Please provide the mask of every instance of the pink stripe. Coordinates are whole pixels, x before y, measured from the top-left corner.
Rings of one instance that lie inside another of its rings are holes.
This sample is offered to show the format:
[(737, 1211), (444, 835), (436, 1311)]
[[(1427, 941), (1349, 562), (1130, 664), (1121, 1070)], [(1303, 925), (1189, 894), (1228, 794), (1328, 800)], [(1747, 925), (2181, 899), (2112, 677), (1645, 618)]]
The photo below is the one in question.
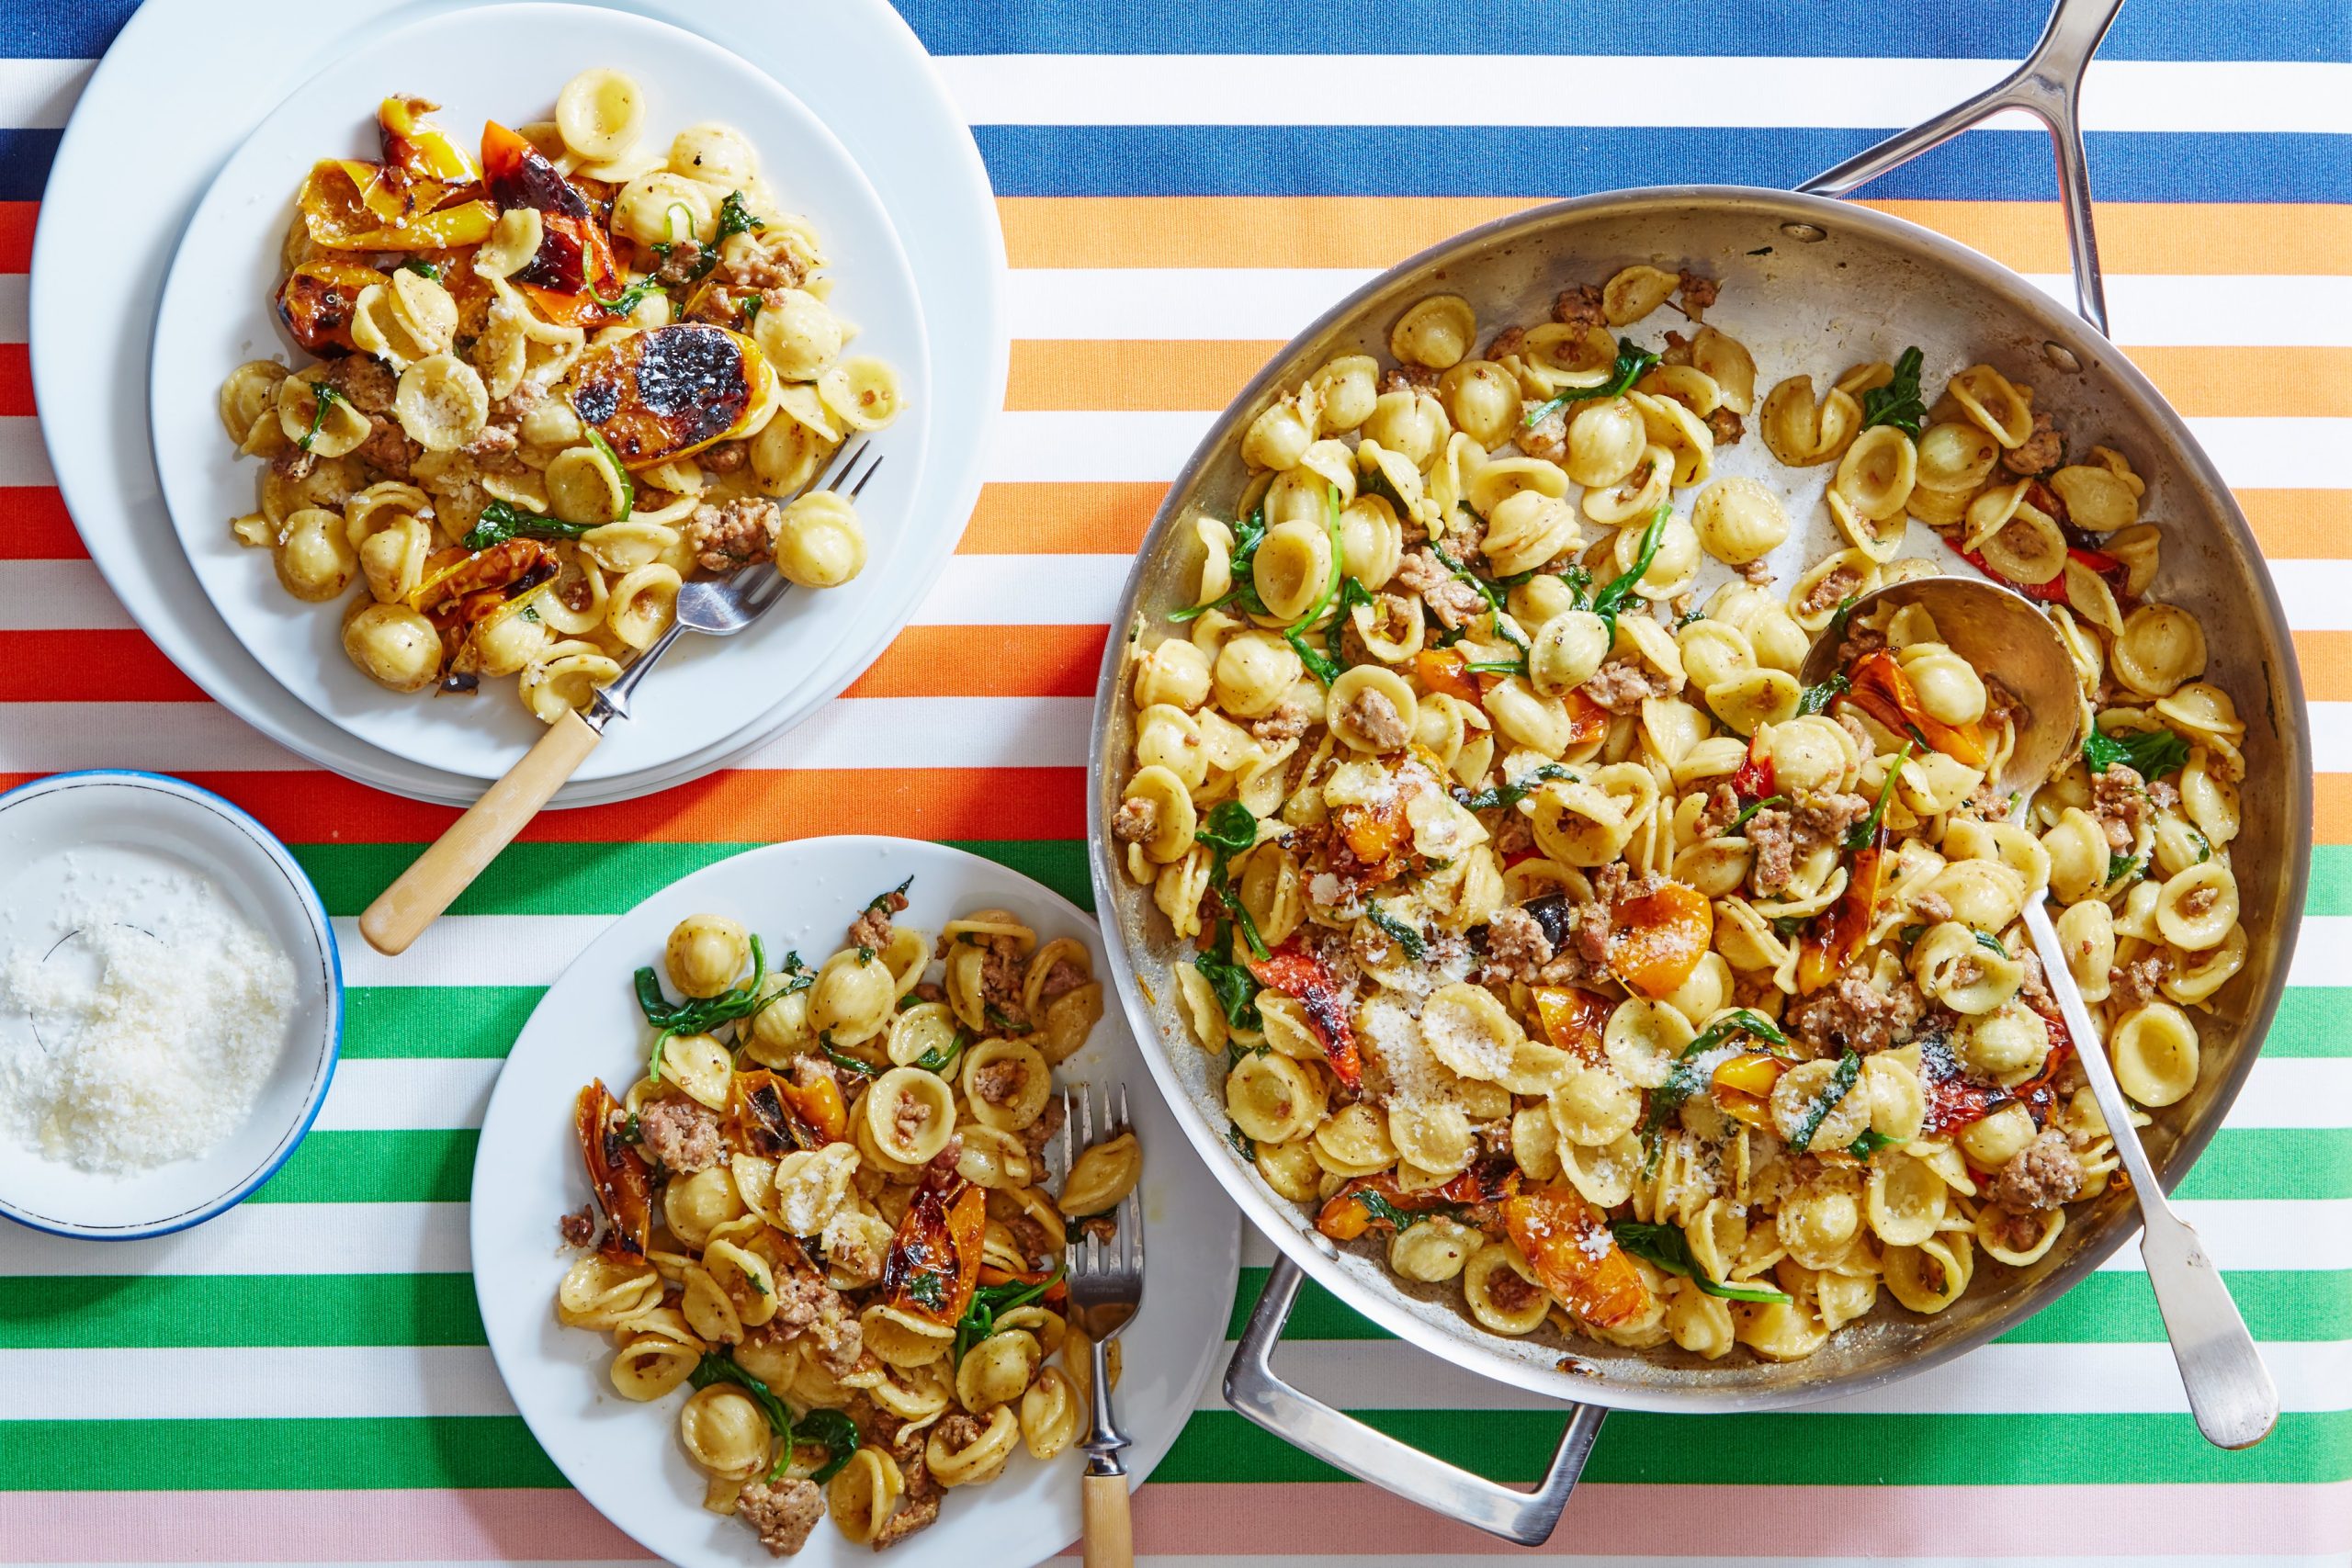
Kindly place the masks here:
[[(1695, 1558), (1964, 1557), (2155, 1557), (2200, 1554), (2317, 1555), (2341, 1551), (2352, 1534), (2352, 1482), (2324, 1484), (1876, 1487), (1589, 1484), (1578, 1488), (1544, 1555), (1572, 1557), (1588, 1552)], [(1176, 1484), (1145, 1487), (1135, 1500), (1138, 1553), (1435, 1557), (1508, 1552), (1490, 1537), (1447, 1521), (1377, 1488), (1344, 1483), (1308, 1484)]]
[(0, 1558), (19, 1562), (377, 1561), (650, 1561), (650, 1555), (571, 1490), (489, 1489), (357, 1492), (0, 1493)]
[[(1674, 1557), (2160, 1557), (2204, 1554), (2324, 1555), (2352, 1538), (2352, 1482), (2322, 1485), (1881, 1487), (1589, 1485), (1579, 1489), (1544, 1555), (1571, 1558), (1585, 1552)], [(568, 1489), (352, 1492), (0, 1493), (0, 1560), (15, 1562), (650, 1561), (648, 1554)], [(1136, 1498), (1136, 1547), (1149, 1554), (1279, 1556), (1287, 1553), (1406, 1557), (1498, 1554), (1498, 1543), (1372, 1487), (1327, 1483), (1148, 1485)]]

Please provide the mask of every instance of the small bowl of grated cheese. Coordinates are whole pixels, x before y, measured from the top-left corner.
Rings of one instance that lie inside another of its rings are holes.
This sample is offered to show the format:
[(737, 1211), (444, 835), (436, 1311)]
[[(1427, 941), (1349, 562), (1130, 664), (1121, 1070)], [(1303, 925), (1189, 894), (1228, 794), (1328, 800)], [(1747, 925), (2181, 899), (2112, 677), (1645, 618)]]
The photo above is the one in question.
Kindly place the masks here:
[(249, 1196), (286, 1163), (315, 1119), (337, 1062), (342, 1020), (342, 976), (330, 921), (315, 889), (288, 850), (248, 815), (204, 789), (159, 774), (108, 771), (57, 774), (0, 795), (0, 1215), (60, 1236), (119, 1240), (160, 1235), (207, 1221)]

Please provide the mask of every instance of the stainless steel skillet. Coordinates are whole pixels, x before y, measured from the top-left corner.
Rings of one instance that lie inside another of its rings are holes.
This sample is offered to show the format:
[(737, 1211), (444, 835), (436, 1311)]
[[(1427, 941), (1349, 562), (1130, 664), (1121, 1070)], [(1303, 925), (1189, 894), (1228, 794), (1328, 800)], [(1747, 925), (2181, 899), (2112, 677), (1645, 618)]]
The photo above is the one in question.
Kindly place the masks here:
[[(2112, 1190), (2074, 1220), (2050, 1256), (2025, 1270), (1986, 1263), (1971, 1291), (1943, 1314), (1924, 1318), (1888, 1304), (1804, 1362), (1705, 1361), (1679, 1352), (1503, 1339), (1474, 1326), (1444, 1291), (1398, 1280), (1375, 1255), (1336, 1248), (1227, 1146), (1216, 1063), (1189, 1042), (1172, 971), (1189, 953), (1121, 867), (1104, 829), (1130, 766), (1134, 715), (1121, 679), (1129, 634), (1193, 593), (1191, 520), (1205, 512), (1229, 517), (1248, 479), (1238, 438), (1260, 412), (1336, 354), (1385, 355), (1388, 329), (1408, 304), (1433, 291), (1464, 295), (1486, 329), (1545, 319), (1555, 292), (1639, 261), (1719, 277), (1722, 299), (1707, 318), (1751, 348), (1760, 385), (1924, 347), (1931, 382), (1981, 359), (2031, 385), (2079, 449), (2097, 441), (2126, 452), (2147, 482), (2143, 515), (2165, 527), (2164, 562), (2151, 592), (2195, 612), (2209, 635), (2211, 671), (2246, 719), (2246, 824), (2233, 850), (2251, 948), (2244, 971), (2216, 998), (2198, 1087), (2143, 1135), (2165, 1187), (2174, 1186), (2218, 1127), (2251, 1066), (2285, 984), (2308, 879), (2312, 798), (2310, 735), (2290, 636), (2249, 527), (2183, 421), (2109, 340), (2076, 104), (2082, 72), (2121, 0), (2060, 0), (2031, 57), (2000, 85), (1823, 174), (1797, 192), (1704, 185), (1611, 192), (1547, 205), (1479, 227), (1409, 259), (1354, 292), (1283, 348), (1218, 420), (1174, 482), (1130, 573), (1105, 659), (1091, 739), (1090, 827), (1094, 886), (1119, 992), (1153, 1071), (1203, 1157), (1282, 1254), (1226, 1380), (1234, 1408), (1305, 1451), (1457, 1519), (1522, 1543), (1541, 1542), (1555, 1524), (1608, 1408), (1723, 1413), (1772, 1409), (1864, 1392), (1964, 1354), (2048, 1304), (2113, 1252), (2131, 1232), (2128, 1198)], [(1397, 1337), (1500, 1382), (1561, 1401), (1567, 1425), (1544, 1478), (1532, 1493), (1506, 1487), (1431, 1458), (1315, 1400), (1278, 1378), (1270, 1359), (1300, 1283), (1307, 1276)], [(2079, 316), (1999, 264), (1916, 225), (1834, 199), (1996, 112), (2013, 107), (2041, 118), (2055, 142)], [(1776, 562), (1782, 577), (1839, 545), (1819, 505), (1820, 470), (1792, 480), (1750, 442), (1717, 453), (1717, 472), (1751, 472), (1788, 498), (1799, 529)], [(1955, 558), (1919, 528), (1905, 552)]]

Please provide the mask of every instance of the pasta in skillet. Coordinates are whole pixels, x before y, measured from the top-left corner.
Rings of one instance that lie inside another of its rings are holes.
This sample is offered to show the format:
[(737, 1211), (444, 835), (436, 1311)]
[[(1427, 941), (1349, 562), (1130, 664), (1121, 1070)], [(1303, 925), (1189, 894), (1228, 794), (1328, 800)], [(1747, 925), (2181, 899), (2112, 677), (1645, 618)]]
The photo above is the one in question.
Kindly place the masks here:
[(865, 536), (850, 498), (826, 490), (779, 506), (816, 479), (847, 433), (887, 426), (902, 404), (897, 375), (883, 360), (847, 352), (854, 330), (831, 306), (826, 258), (814, 230), (782, 208), (747, 140), (721, 125), (695, 125), (663, 147), (649, 139), (642, 91), (621, 72), (586, 70), (561, 89), (551, 122), (483, 128), (480, 164), (425, 118), (434, 106), (417, 97), (388, 97), (378, 111), (381, 161), (322, 160), (308, 175), (287, 240), (277, 311), (310, 364), (250, 361), (223, 381), (219, 412), (239, 453), (266, 460), (256, 510), (232, 525), (239, 540), (270, 552), (282, 585), (298, 600), (342, 604), (344, 649), (368, 678), (396, 692), (473, 692), (484, 678), (514, 678), (525, 705), (548, 723), (580, 706), (669, 628), (683, 581), (769, 561), (799, 587), (837, 588), (864, 570)]
[(1141, 1152), (1132, 1130), (1116, 1129), (1073, 1157), (1056, 1196), (1046, 1150), (1069, 1136), (1052, 1068), (1082, 1047), (1103, 1006), (1086, 948), (1069, 938), (1045, 942), (1006, 910), (978, 909), (948, 923), (937, 942), (892, 919), (906, 908), (905, 884), (875, 898), (849, 926), (846, 945), (812, 970), (794, 953), (771, 970), (761, 940), (723, 916), (694, 915), (672, 931), (662, 967), (639, 970), (635, 991), (654, 1036), (646, 1074), (617, 1099), (599, 1081), (580, 1091), (575, 1118), (594, 1204), (563, 1219), (564, 1240), (584, 1250), (558, 1290), (558, 1319), (614, 1337), (609, 1381), (624, 1398), (650, 1402), (690, 1389), (678, 1412), (678, 1440), (707, 1478), (706, 1507), (743, 1519), (774, 1556), (797, 1552), (827, 1511), (850, 1540), (884, 1548), (933, 1523), (946, 1490), (996, 1480), (1017, 1450), (1046, 1461), (1076, 1442), (1091, 1347), (1063, 1314), (1065, 1242), (1126, 1201), (1141, 1177)]
[[(1980, 1269), (2032, 1264), (2056, 1243), (2072, 1204), (2121, 1179), (2075, 1053), (2104, 1048), (2138, 1106), (2180, 1101), (2200, 1074), (2197, 1018), (2246, 953), (2232, 864), (2245, 726), (2207, 670), (2197, 618), (2146, 596), (2159, 551), (2130, 461), (2104, 446), (2074, 460), (2054, 419), (1994, 366), (1967, 366), (1930, 401), (1920, 355), (1760, 384), (1753, 355), (1713, 324), (1648, 347), (1615, 334), (1675, 299), (1692, 323), (1716, 300), (1713, 280), (1640, 265), (1560, 296), (1553, 321), (1480, 334), (1468, 301), (1441, 294), (1398, 318), (1387, 371), (1362, 355), (1328, 364), (1252, 424), (1242, 448), (1253, 473), (1230, 518), (1201, 516), (1198, 592), (1129, 639), (1136, 762), (1110, 826), (1125, 866), (1197, 955), (1176, 975), (1197, 1043), (1221, 1059), (1233, 1146), (1333, 1240), (1381, 1245), (1398, 1276), (1458, 1288), (1465, 1314), (1487, 1331), (1796, 1359), (1882, 1302), (1929, 1314), (1959, 1299)], [(1915, 518), (1976, 566), (2043, 604), (2077, 660), (2086, 742), (2022, 814), (1990, 786), (2016, 738), (2011, 697), (1948, 649), (1921, 608), (1851, 613), (1856, 595), (1939, 565), (1903, 554)], [(1752, 424), (1781, 469), (1812, 468), (1843, 545), (1781, 579), (1770, 559), (1792, 531), (1781, 491), (1714, 467)], [(2051, 902), (2101, 1038), (2071, 1040), (2019, 919), (2030, 899)], [(1796, 675), (1815, 637), (1838, 639), (1840, 671), (1811, 690)]]

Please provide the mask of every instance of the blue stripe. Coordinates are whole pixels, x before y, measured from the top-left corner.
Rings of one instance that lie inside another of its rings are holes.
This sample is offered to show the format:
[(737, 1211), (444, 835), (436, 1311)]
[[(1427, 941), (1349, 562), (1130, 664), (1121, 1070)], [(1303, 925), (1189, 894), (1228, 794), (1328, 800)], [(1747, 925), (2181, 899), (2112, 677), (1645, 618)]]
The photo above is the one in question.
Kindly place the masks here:
[[(1170, 53), (1253, 54), (1458, 53), (2019, 59), (2030, 48), (2050, 9), (2046, 0), (1739, 0), (1710, 6), (1685, 0), (1221, 0), (1186, 5), (1144, 0), (894, 0), (933, 53)], [(2352, 8), (2336, 0), (2129, 0), (2101, 49), (2105, 57), (2153, 61), (2352, 61)], [(1421, 107), (1436, 116), (1450, 112), (1442, 95)], [(1301, 90), (1335, 90), (1325, 82)]]
[(33, 201), (40, 200), (62, 133), (57, 130), (0, 130), (0, 201)]
[[(1648, 184), (1716, 183), (1789, 187), (1883, 136), (1883, 131), (1811, 129), (1623, 129), (1430, 127), (980, 127), (975, 132), (999, 196), (1336, 195), (1552, 197)], [(2352, 137), (2315, 134), (2130, 133), (2091, 134), (2089, 154), (2096, 197), (2108, 202), (2352, 202)], [(1863, 193), (1876, 198), (2054, 200), (2054, 175), (2048, 141), (2032, 133), (1985, 132), (1968, 135), (1877, 181)]]
[[(13, 0), (0, 6), (0, 58), (94, 59), (103, 54), (136, 6), (137, 0)], [(296, 13), (288, 11), (289, 23)]]

